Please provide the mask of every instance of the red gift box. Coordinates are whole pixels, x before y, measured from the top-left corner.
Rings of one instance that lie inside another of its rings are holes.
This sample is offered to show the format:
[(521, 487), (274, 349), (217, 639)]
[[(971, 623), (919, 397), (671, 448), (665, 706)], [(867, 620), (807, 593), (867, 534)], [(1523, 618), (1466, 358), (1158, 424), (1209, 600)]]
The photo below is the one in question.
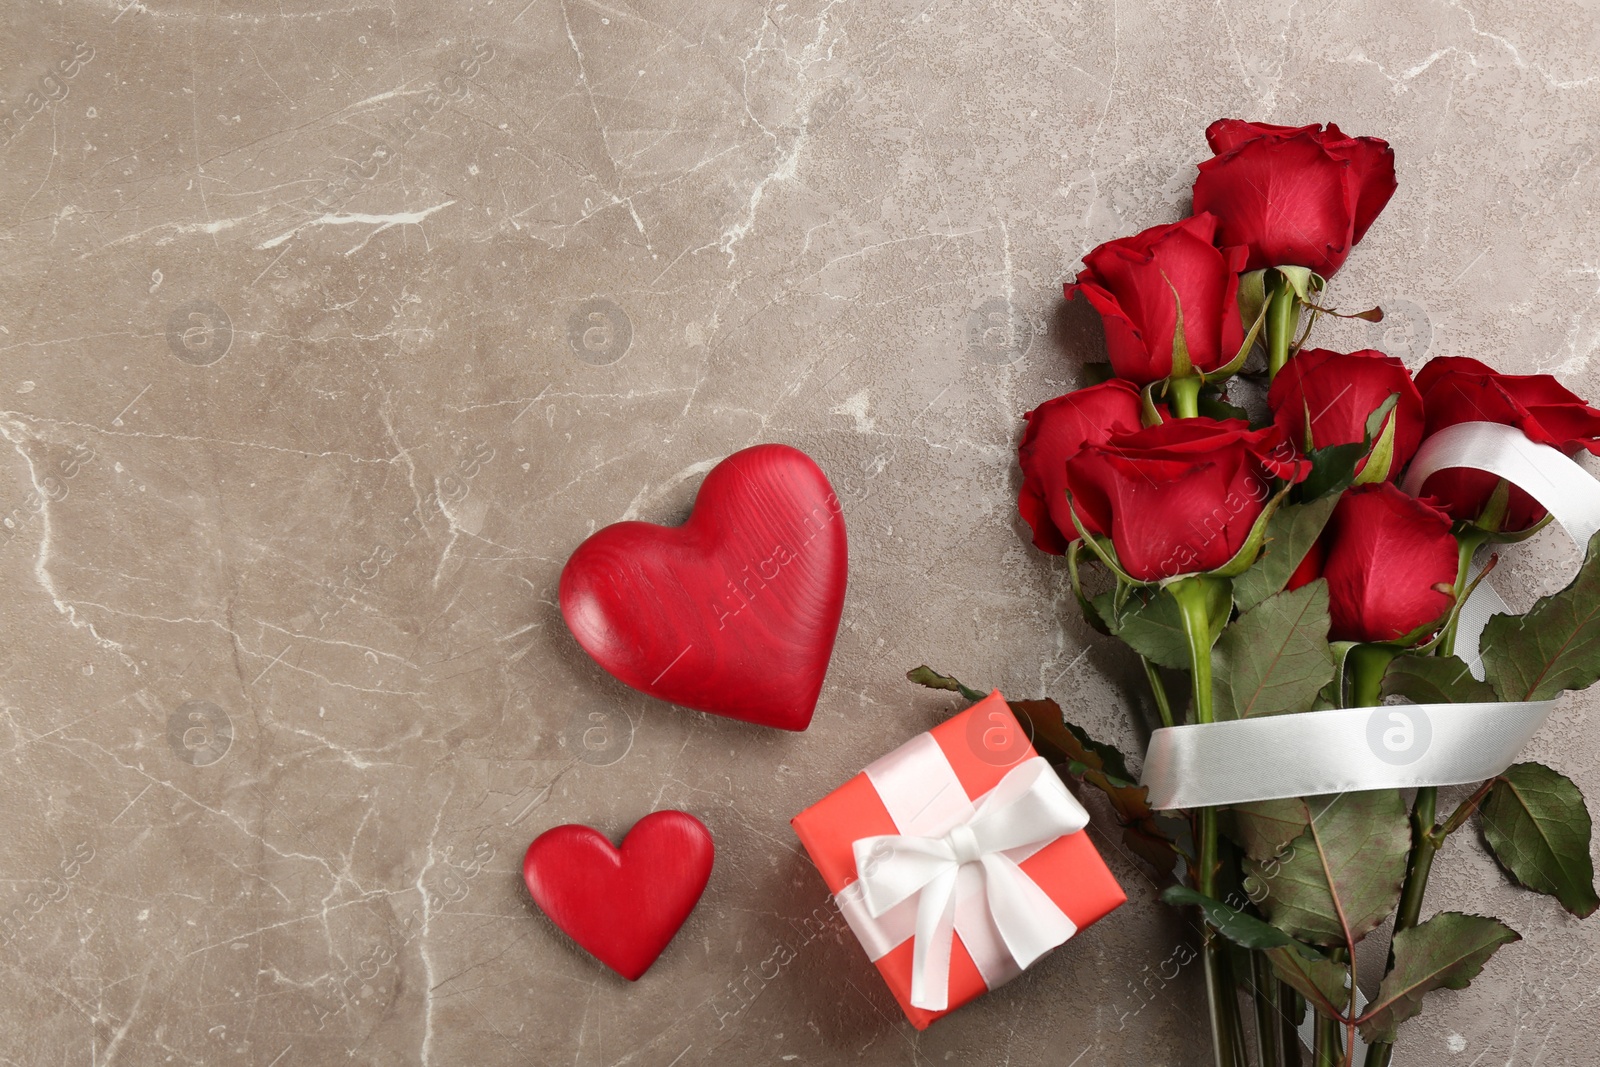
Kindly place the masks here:
[[(884, 757), (790, 821), (850, 925), (917, 1030), (1020, 973), (990, 915), (982, 879), (967, 879), (951, 908), (957, 917), (949, 948), (947, 1007), (934, 1011), (912, 1004), (916, 936), (907, 933), (918, 906), (916, 896), (875, 919), (863, 902), (873, 891), (857, 877), (862, 870), (870, 876), (884, 844), (874, 840), (870, 854), (863, 839), (918, 840), (972, 835), (959, 828), (995, 806), (985, 801), (1010, 798), (1028, 778), (1048, 793), (1061, 785), (1035, 751), (1001, 695), (997, 692)], [(1044, 842), (1001, 853), (1000, 865), (1020, 870), (1040, 925), (1058, 924), (1051, 945), (1097, 921), (1127, 899), (1082, 828)], [(1072, 807), (1086, 824), (1088, 816), (1062, 787), (1048, 802)], [(968, 845), (957, 847), (951, 866), (979, 867)], [(941, 948), (936, 942), (930, 950), (942, 962)]]

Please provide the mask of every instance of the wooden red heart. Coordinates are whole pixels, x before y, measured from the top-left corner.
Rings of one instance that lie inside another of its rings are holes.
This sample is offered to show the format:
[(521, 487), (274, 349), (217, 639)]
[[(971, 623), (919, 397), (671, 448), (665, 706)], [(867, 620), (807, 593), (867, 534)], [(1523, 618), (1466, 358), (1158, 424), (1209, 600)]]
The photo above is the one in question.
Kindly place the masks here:
[(572, 824), (553, 827), (534, 840), (525, 854), (524, 879), (535, 902), (558, 927), (592, 955), (630, 981), (637, 980), (654, 963), (690, 914), (706, 887), (713, 864), (714, 848), (710, 832), (698, 819), (682, 811), (664, 810), (645, 816), (628, 832), (619, 851), (606, 837), (586, 826)]
[(805, 730), (815, 709), (839, 625), (846, 585), (847, 543), (840, 502), (820, 468), (806, 454), (787, 446), (766, 443), (737, 452), (716, 465), (703, 481), (690, 518), (678, 528), (631, 521), (606, 526), (584, 541), (567, 561), (560, 578), (559, 601), (568, 628), (597, 664), (627, 685), (661, 699), (702, 711), (791, 730)]

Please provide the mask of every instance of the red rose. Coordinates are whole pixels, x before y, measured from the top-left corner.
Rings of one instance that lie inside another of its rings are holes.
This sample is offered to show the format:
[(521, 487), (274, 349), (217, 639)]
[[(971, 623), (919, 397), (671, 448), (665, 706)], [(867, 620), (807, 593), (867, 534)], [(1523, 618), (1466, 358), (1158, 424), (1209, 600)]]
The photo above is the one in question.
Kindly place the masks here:
[(1220, 219), (1218, 242), (1227, 245), (1245, 245), (1250, 250), (1246, 270), (1292, 265), (1306, 267), (1325, 278), (1333, 276), (1397, 189), (1392, 149), (1380, 138), (1349, 138), (1335, 126), (1282, 127), (1223, 118), (1207, 128), (1207, 139), (1217, 156), (1200, 164), (1194, 188), (1194, 211), (1210, 211)]
[(1197, 417), (1173, 420), (1135, 432), (1113, 434), (1105, 444), (1089, 444), (1067, 461), (1067, 485), (1086, 528), (1098, 534), (1109, 534), (1124, 571), (1138, 580), (1152, 581), (1220, 568), (1240, 550), (1273, 491), (1273, 475), (1303, 479), (1310, 465), (1297, 459), (1274, 427), (1252, 431), (1244, 421)]
[(1068, 298), (1080, 291), (1101, 316), (1111, 364), (1117, 376), (1144, 385), (1168, 377), (1172, 371), (1173, 348), (1180, 302), (1187, 350), (1193, 368), (1212, 372), (1235, 358), (1244, 338), (1237, 301), (1237, 273), (1243, 268), (1246, 252), (1241, 248), (1215, 248), (1213, 242), (1218, 221), (1211, 215), (1199, 214), (1174, 224), (1153, 227), (1137, 235), (1102, 244), (1085, 255), (1085, 267), (1065, 290)]
[(1300, 588), (1321, 577), (1327, 554), (1326, 542), (1319, 537), (1298, 564), (1285, 585), (1285, 591), (1292, 591)]
[(1445, 513), (1407, 494), (1388, 482), (1359, 486), (1344, 492), (1321, 537), (1327, 550), (1321, 573), (1329, 583), (1332, 640), (1367, 641), (1392, 641), (1441, 619), (1454, 603), (1451, 591), (1457, 576), (1458, 546)]
[(1322, 349), (1302, 350), (1285, 365), (1270, 387), (1268, 399), (1276, 424), (1297, 448), (1321, 448), (1364, 441), (1367, 417), (1392, 394), (1398, 394), (1397, 406), (1385, 422), (1394, 422), (1393, 459), (1387, 476), (1394, 481), (1422, 443), (1424, 416), (1422, 399), (1406, 368), (1398, 359), (1371, 349), (1345, 354)]
[(1049, 400), (1024, 415), (1027, 424), (1017, 452), (1024, 479), (1018, 498), (1018, 509), (1032, 530), (1035, 547), (1058, 556), (1079, 537), (1072, 521), (1066, 497), (1066, 460), (1087, 443), (1102, 443), (1115, 431), (1135, 431), (1141, 427), (1140, 392), (1135, 386), (1118, 378)]
[[(1589, 406), (1550, 375), (1505, 375), (1471, 358), (1439, 356), (1423, 367), (1416, 380), (1425, 407), (1427, 435), (1462, 422), (1483, 421), (1515, 426), (1535, 442), (1550, 445), (1571, 456), (1582, 448), (1600, 455), (1600, 411)], [(1478, 519), (1500, 479), (1492, 473), (1449, 468), (1428, 477), (1421, 493), (1458, 520), (1470, 521)], [(1545, 509), (1519, 488), (1512, 486), (1506, 514), (1499, 525), (1502, 530), (1515, 531), (1529, 528), (1545, 517)]]

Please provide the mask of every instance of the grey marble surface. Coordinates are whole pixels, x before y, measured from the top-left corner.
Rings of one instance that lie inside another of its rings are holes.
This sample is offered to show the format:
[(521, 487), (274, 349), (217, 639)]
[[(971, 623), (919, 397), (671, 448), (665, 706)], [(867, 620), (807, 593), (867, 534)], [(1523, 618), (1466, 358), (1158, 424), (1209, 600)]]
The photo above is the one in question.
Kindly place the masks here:
[[(1019, 413), (1075, 385), (1099, 328), (1059, 292), (1087, 248), (1182, 214), (1209, 120), (1334, 121), (1396, 145), (1401, 190), (1333, 286), (1338, 304), (1389, 307), (1387, 322), (1324, 328), (1328, 345), (1380, 345), (1415, 368), (1431, 354), (1464, 353), (1600, 396), (1600, 14), (1591, 2), (964, 2), (557, 0), (383, 3), (13, 0), (0, 13), (0, 93), (13, 118), (0, 148), (0, 581), (0, 1062), (16, 1064), (579, 1064), (1203, 1064), (1197, 968), (1174, 965), (1189, 934), (1107, 832), (1094, 831), (1130, 902), (1020, 979), (918, 1035), (836, 919), (787, 825), (791, 815), (951, 707), (902, 679), (922, 661), (1018, 696), (1053, 694), (1093, 731), (1136, 751), (1137, 674), (1075, 616), (1059, 562), (1032, 551), (1014, 514)], [(678, 522), (711, 462), (761, 440), (792, 443), (818, 458), (845, 500), (853, 567), (842, 632), (813, 727), (795, 736), (687, 712), (629, 693), (581, 654), (553, 606), (560, 563), (587, 533), (622, 517)], [(1523, 933), (1467, 991), (1437, 993), (1399, 1045), (1405, 1067), (1594, 1063), (1600, 931), (1511, 886), (1466, 834), (1440, 859), (1428, 905), (1500, 914)], [(519, 857), (541, 829), (576, 820), (615, 834), (661, 806), (693, 811), (715, 832), (719, 861), (703, 902), (652, 972), (629, 986), (571, 947), (527, 901)], [(1600, 796), (1592, 696), (1567, 696), (1533, 750)], [(1526, 599), (1559, 583), (1574, 554), (1553, 533), (1508, 559), (1502, 587)]]

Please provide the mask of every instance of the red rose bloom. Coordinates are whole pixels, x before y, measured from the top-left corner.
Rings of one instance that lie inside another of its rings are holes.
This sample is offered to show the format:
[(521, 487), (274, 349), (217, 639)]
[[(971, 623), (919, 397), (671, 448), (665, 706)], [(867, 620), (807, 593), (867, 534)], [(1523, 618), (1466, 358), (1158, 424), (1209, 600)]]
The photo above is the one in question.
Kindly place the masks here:
[(1170, 376), (1180, 301), (1186, 346), (1192, 366), (1201, 371), (1212, 371), (1232, 361), (1244, 341), (1237, 299), (1237, 274), (1243, 267), (1246, 253), (1242, 248), (1215, 248), (1213, 242), (1218, 221), (1211, 215), (1199, 214), (1174, 224), (1153, 227), (1133, 237), (1107, 242), (1089, 252), (1075, 282), (1066, 287), (1067, 298), (1080, 291), (1101, 316), (1111, 364), (1117, 376), (1144, 385)]
[(1246, 270), (1291, 265), (1306, 267), (1325, 278), (1333, 276), (1396, 190), (1393, 152), (1381, 138), (1347, 138), (1336, 125), (1287, 127), (1225, 119), (1212, 123), (1206, 135), (1216, 157), (1201, 163), (1194, 187), (1194, 211), (1210, 211), (1220, 219), (1218, 242), (1228, 245), (1244, 245), (1250, 250)]
[[(1424, 402), (1427, 435), (1462, 422), (1483, 421), (1515, 426), (1536, 443), (1550, 445), (1571, 456), (1582, 448), (1600, 455), (1600, 411), (1589, 406), (1550, 375), (1505, 375), (1471, 358), (1439, 356), (1423, 367), (1415, 380)], [(1428, 477), (1421, 492), (1458, 521), (1477, 520), (1498, 484), (1498, 476), (1487, 472), (1447, 468)], [(1527, 529), (1545, 517), (1545, 509), (1519, 488), (1513, 487), (1500, 529), (1511, 531)]]
[(1170, 421), (1131, 433), (1115, 433), (1103, 444), (1089, 444), (1067, 461), (1067, 484), (1086, 529), (1110, 536), (1124, 571), (1138, 580), (1152, 581), (1220, 568), (1240, 550), (1273, 491), (1272, 476), (1304, 479), (1310, 464), (1297, 459), (1274, 427), (1252, 431), (1243, 420), (1216, 420), (1198, 417)]
[(1457, 575), (1458, 546), (1445, 513), (1385, 482), (1351, 488), (1340, 499), (1321, 538), (1327, 550), (1321, 570), (1329, 585), (1332, 640), (1392, 641), (1441, 619), (1453, 604), (1452, 588)]
[(1386, 421), (1394, 423), (1393, 457), (1388, 477), (1395, 481), (1420, 446), (1424, 424), (1423, 401), (1406, 368), (1398, 359), (1371, 349), (1345, 354), (1322, 349), (1302, 350), (1287, 363), (1272, 384), (1267, 398), (1276, 424), (1297, 448), (1321, 448), (1364, 441), (1366, 420), (1390, 395), (1398, 394), (1398, 403)]
[(1017, 452), (1024, 479), (1018, 498), (1018, 509), (1033, 531), (1033, 544), (1045, 552), (1060, 555), (1078, 538), (1066, 498), (1066, 460), (1087, 443), (1103, 443), (1113, 432), (1138, 430), (1141, 426), (1140, 391), (1129, 382), (1115, 379), (1049, 400), (1024, 415), (1027, 424)]

